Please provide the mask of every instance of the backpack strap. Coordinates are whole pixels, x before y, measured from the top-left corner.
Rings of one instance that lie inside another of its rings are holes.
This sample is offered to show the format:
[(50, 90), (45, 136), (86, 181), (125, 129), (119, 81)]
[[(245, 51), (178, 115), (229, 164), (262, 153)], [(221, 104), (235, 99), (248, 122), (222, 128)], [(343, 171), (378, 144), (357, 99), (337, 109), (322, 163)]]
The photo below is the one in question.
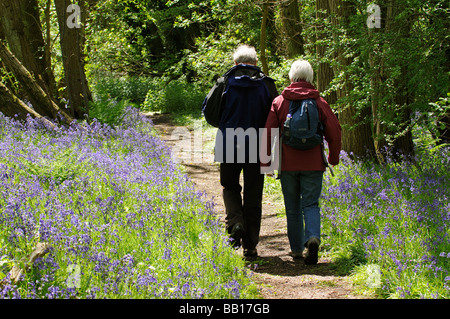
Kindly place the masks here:
[(301, 105), (303, 100), (291, 100), (289, 106), (289, 114), (291, 114), (292, 115), (300, 106), (301, 108)]

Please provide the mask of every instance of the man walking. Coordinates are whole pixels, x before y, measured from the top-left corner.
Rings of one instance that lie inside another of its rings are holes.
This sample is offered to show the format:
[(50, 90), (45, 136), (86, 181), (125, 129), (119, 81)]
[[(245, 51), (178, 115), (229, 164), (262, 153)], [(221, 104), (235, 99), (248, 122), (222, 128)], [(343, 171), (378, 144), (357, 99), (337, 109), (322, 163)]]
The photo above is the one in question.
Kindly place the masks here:
[[(216, 136), (215, 161), (220, 162), (220, 182), (223, 189), (223, 196), (226, 212), (226, 226), (234, 247), (238, 247), (242, 245), (244, 257), (257, 257), (256, 247), (259, 240), (262, 210), (262, 200), (264, 177), (260, 170), (259, 153), (259, 129), (264, 127), (273, 100), (278, 94), (273, 80), (265, 75), (257, 65), (257, 56), (255, 48), (245, 45), (240, 45), (236, 50), (233, 55), (235, 65), (222, 77), (210, 91), (203, 104), (205, 117), (209, 123), (219, 128)], [(216, 120), (208, 121), (208, 109), (212, 103), (216, 112)], [(241, 193), (240, 176), (243, 171), (243, 199)]]

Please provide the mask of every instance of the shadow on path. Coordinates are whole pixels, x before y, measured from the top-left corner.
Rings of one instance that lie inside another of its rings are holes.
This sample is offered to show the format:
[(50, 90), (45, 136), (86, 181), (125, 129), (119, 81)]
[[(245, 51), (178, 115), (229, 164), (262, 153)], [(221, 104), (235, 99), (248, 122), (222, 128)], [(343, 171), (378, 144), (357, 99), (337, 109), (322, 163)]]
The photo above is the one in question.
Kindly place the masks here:
[[(346, 277), (336, 275), (333, 264), (324, 258), (319, 259), (319, 263), (313, 266), (305, 265), (303, 259), (295, 260), (289, 256), (289, 246), (286, 231), (286, 219), (273, 212), (273, 206), (269, 203), (263, 203), (263, 215), (260, 236), (260, 241), (257, 247), (258, 253), (258, 258), (248, 264), (262, 298), (271, 299), (319, 299), (364, 298), (353, 293), (352, 285)], [(208, 197), (214, 201), (217, 214), (223, 222), (225, 215), (222, 198), (222, 191), (219, 180), (219, 167), (215, 162), (187, 163), (182, 163), (187, 174), (197, 189), (206, 193)], [(158, 114), (151, 117), (160, 138), (172, 147), (176, 141), (172, 140), (170, 135), (177, 126), (173, 124), (170, 114)], [(236, 252), (242, 255), (242, 248)], [(190, 154), (184, 154), (189, 158)]]

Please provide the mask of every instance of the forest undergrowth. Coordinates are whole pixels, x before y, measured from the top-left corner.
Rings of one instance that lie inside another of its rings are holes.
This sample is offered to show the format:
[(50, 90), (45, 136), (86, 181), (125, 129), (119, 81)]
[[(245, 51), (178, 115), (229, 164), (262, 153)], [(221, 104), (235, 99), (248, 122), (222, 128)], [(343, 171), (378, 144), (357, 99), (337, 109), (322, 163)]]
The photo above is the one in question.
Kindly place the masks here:
[[(189, 179), (171, 159), (170, 151), (152, 131), (152, 122), (139, 115), (135, 108), (127, 108), (120, 126), (110, 126), (94, 120), (92, 124), (74, 124), (69, 127), (49, 128), (32, 119), (22, 123), (4, 117), (0, 119), (1, 155), (0, 196), (0, 290), (2, 298), (257, 298), (256, 288), (250, 277), (244, 262), (230, 246), (214, 211), (213, 203), (195, 189)], [(330, 258), (337, 267), (337, 273), (350, 275), (359, 290), (383, 298), (448, 298), (450, 294), (450, 204), (449, 145), (435, 147), (418, 139), (416, 157), (398, 162), (389, 161), (383, 165), (351, 159), (345, 152), (341, 152), (341, 163), (334, 168), (335, 176), (326, 173), (321, 201), (323, 235), (320, 256)], [(35, 262), (18, 280), (11, 280), (11, 270), (15, 265), (27, 269), (23, 260), (41, 242), (50, 243), (49, 251)], [(273, 180), (266, 183), (265, 194), (281, 205), (279, 183)]]

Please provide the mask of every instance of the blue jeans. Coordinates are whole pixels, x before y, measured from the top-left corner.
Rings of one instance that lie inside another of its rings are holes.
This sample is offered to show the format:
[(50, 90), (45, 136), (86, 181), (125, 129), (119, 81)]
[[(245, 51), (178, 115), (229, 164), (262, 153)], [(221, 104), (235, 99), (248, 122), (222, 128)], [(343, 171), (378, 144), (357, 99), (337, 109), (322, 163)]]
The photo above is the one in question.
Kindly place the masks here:
[(319, 199), (322, 189), (323, 171), (282, 171), (281, 176), (281, 183), (285, 206), (287, 219), (287, 230), (291, 251), (296, 253), (302, 252), (306, 244), (311, 237), (317, 237), (320, 241), (320, 216)]

